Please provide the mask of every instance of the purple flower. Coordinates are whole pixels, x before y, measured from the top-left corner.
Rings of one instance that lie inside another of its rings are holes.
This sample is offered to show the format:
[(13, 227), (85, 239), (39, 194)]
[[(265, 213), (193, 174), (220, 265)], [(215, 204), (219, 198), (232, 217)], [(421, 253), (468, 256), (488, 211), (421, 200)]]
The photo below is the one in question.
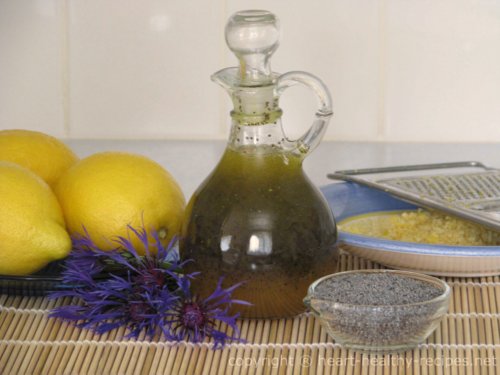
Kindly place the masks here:
[[(191, 295), (189, 278), (185, 277), (179, 280), (183, 298), (178, 300), (174, 303), (173, 312), (169, 321), (170, 329), (174, 334), (170, 332), (164, 332), (167, 337), (177, 340), (185, 339), (194, 342), (199, 342), (208, 337), (214, 339), (214, 348), (223, 347), (229, 339), (239, 341), (239, 331), (236, 324), (236, 320), (239, 316), (239, 312), (230, 316), (229, 309), (233, 304), (250, 305), (248, 302), (232, 299), (230, 294), (243, 283), (239, 283), (227, 289), (222, 288), (223, 278), (220, 278), (215, 290), (211, 295), (203, 299)], [(216, 327), (220, 322), (232, 328), (232, 334), (227, 334)]]
[[(129, 239), (118, 237), (115, 241), (117, 245), (116, 249), (111, 251), (103, 251), (95, 245), (88, 234), (73, 239), (74, 248), (67, 259), (63, 273), (63, 284), (68, 288), (51, 294), (50, 298), (73, 297), (81, 301), (81, 304), (60, 306), (52, 310), (49, 316), (75, 322), (78, 327), (92, 329), (100, 334), (122, 326), (130, 330), (127, 336), (137, 338), (143, 330), (149, 337), (161, 332), (169, 339), (178, 341), (184, 339), (196, 342), (209, 338), (214, 339), (214, 348), (223, 347), (227, 341), (240, 340), (236, 322), (238, 314), (229, 315), (229, 309), (234, 304), (247, 304), (246, 302), (232, 299), (230, 293), (242, 283), (226, 289), (222, 289), (222, 278), (218, 283), (214, 292), (206, 298), (202, 299), (191, 295), (190, 282), (198, 273), (184, 274), (183, 269), (187, 261), (181, 262), (173, 251), (173, 241), (167, 246), (163, 246), (157, 235), (153, 232), (154, 244), (151, 244), (144, 229), (139, 230), (129, 227), (132, 234), (141, 240), (145, 250), (145, 256), (140, 256)], [(230, 327), (233, 334), (226, 334), (216, 327), (222, 323)]]

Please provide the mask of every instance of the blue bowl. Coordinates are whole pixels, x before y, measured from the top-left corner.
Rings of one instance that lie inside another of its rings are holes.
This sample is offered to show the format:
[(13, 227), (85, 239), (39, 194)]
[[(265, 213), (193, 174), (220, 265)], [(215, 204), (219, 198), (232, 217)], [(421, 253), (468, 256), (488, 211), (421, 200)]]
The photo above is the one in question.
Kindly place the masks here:
[[(421, 244), (409, 242), (396, 241), (365, 236), (339, 231), (339, 245), (344, 249), (350, 252), (393, 268), (408, 270), (442, 276), (488, 276), (500, 274), (500, 246), (462, 246)], [(326, 186), (321, 189), (331, 208), (337, 222), (354, 216), (383, 211), (410, 210), (417, 209), (415, 205), (409, 203), (393, 197), (387, 193), (353, 183), (334, 183)]]

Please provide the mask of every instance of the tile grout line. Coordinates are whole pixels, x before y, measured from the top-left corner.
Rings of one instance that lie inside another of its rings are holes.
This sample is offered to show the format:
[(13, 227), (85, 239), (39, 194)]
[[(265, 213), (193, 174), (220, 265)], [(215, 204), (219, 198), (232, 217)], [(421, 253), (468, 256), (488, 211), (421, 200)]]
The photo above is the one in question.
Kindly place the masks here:
[(378, 62), (378, 92), (377, 125), (377, 140), (385, 140), (387, 133), (386, 99), (386, 87), (387, 83), (386, 81), (387, 77), (386, 70), (387, 48), (387, 29), (386, 31), (387, 23), (386, 24), (387, 16), (387, 0), (379, 0), (378, 5)]
[(62, 97), (63, 123), (64, 137), (69, 139), (70, 133), (70, 99), (69, 60), (69, 7), (68, 0), (61, 0), (60, 10), (61, 14), (61, 60), (62, 64), (61, 75)]

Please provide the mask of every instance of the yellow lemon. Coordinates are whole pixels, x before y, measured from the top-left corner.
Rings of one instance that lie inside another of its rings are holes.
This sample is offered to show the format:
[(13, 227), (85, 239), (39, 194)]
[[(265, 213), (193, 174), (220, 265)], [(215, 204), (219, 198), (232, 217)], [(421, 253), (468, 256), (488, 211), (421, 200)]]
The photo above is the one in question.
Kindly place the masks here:
[(78, 159), (76, 155), (63, 143), (50, 135), (34, 131), (16, 129), (14, 130), (6, 130), (0, 131), (0, 160), (12, 162), (23, 166), (43, 178), (52, 188), (62, 173), (75, 163)]
[(180, 188), (173, 178), (162, 166), (143, 156), (120, 152), (106, 152), (96, 154), (81, 160), (66, 172), (54, 188), (64, 213), (68, 230), (72, 233), (83, 235), (86, 230), (97, 246), (104, 250), (109, 250), (117, 246), (111, 241), (118, 236), (129, 237), (136, 249), (142, 254), (145, 250), (137, 237), (129, 234), (128, 225), (134, 228), (144, 228), (148, 233), (157, 232), (164, 246), (179, 232), (185, 208), (185, 199)]
[(9, 162), (0, 161), (0, 274), (9, 275), (26, 275), (34, 272), (42, 268), (51, 261), (63, 258), (71, 251), (71, 239), (66, 231), (62, 212), (54, 193), (42, 179), (27, 169)]

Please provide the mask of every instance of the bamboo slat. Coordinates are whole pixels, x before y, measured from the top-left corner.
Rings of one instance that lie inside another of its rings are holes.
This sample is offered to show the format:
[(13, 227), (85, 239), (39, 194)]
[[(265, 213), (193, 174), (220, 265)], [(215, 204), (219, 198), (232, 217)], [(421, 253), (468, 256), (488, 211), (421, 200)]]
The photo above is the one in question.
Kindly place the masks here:
[[(71, 302), (67, 299), (51, 300), (41, 297), (25, 297), (0, 295), (0, 375), (104, 374), (183, 374), (280, 375), (291, 374), (388, 375), (466, 375), (470, 374), (489, 375), (500, 374), (500, 276), (479, 278), (445, 278), (453, 288), (449, 311), (435, 332), (415, 350), (389, 355), (376, 355), (357, 352), (343, 348), (332, 340), (313, 315), (306, 313), (290, 319), (256, 320), (240, 320), (238, 324), (245, 343), (230, 344), (222, 350), (213, 351), (207, 341), (200, 344), (167, 342), (161, 337), (148, 338), (142, 335), (136, 340), (126, 339), (126, 330), (120, 329), (100, 335), (48, 317), (50, 310), (56, 306)], [(338, 270), (377, 268), (382, 266), (342, 253)]]

